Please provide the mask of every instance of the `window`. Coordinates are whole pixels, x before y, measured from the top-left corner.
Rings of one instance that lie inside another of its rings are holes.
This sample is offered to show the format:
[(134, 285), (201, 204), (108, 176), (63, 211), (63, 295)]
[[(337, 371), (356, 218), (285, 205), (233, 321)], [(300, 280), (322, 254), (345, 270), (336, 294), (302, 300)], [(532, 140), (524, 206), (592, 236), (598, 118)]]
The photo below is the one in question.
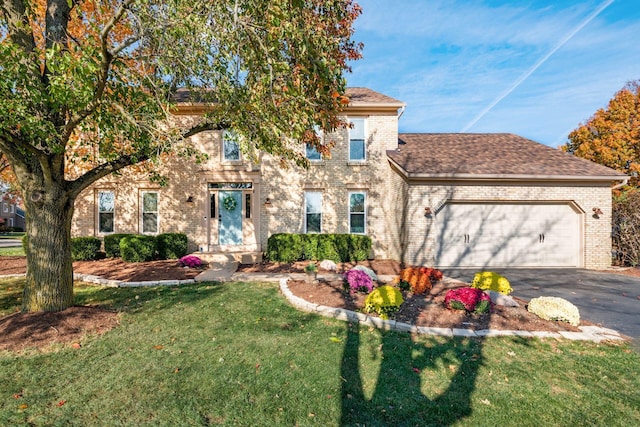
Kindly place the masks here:
[(237, 135), (233, 132), (229, 131), (223, 131), (223, 138), (222, 151), (223, 161), (240, 161), (240, 148)]
[(98, 191), (98, 229), (99, 233), (114, 233), (114, 201), (115, 199), (113, 191)]
[(349, 194), (349, 225), (350, 233), (357, 234), (365, 234), (366, 230), (366, 194), (362, 192), (354, 192)]
[(14, 218), (8, 218), (8, 225), (9, 227), (13, 227), (14, 225)]
[(141, 229), (143, 234), (154, 234), (158, 233), (159, 214), (158, 213), (158, 192), (144, 191), (142, 195)]
[(249, 193), (245, 193), (245, 217), (246, 219), (250, 219), (251, 217), (251, 194)]
[(318, 192), (305, 192), (305, 233), (321, 233), (322, 213), (322, 193)]
[(9, 213), (9, 207), (8, 203), (4, 202), (2, 203), (3, 205), (3, 212), (7, 213), (8, 211)]
[(353, 127), (349, 129), (349, 161), (366, 161), (365, 138), (365, 118), (353, 118), (349, 120)]
[[(322, 156), (315, 147), (308, 144), (306, 144), (306, 158), (312, 161), (322, 161)], [(323, 143), (323, 132), (318, 126), (314, 126), (314, 130), (321, 144)]]
[(11, 213), (15, 213), (15, 205), (11, 204), (10, 207), (10, 211)]

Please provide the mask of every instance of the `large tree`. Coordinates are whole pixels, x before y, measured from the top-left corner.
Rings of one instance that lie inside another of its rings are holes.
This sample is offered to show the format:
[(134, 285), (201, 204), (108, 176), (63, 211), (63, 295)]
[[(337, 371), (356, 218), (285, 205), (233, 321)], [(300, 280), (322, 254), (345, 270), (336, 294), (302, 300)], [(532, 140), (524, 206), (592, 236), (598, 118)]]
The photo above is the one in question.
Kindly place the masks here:
[(565, 151), (625, 173), (631, 176), (629, 184), (636, 187), (640, 183), (637, 176), (640, 171), (640, 80), (628, 82), (610, 101), (606, 109), (600, 109), (586, 122), (570, 133), (568, 142), (561, 148)]
[[(311, 130), (315, 125), (330, 131), (341, 124), (337, 116), (346, 99), (343, 73), (349, 69), (348, 61), (359, 58), (361, 46), (352, 41), (352, 25), (361, 9), (351, 0), (31, 0), (0, 0), (0, 149), (9, 159), (24, 199), (27, 216), (27, 273), (23, 301), (23, 311), (57, 311), (73, 305), (73, 279), (70, 249), (70, 230), (75, 200), (81, 191), (102, 177), (132, 165), (150, 162), (168, 153), (193, 154), (186, 138), (200, 132), (229, 126), (237, 132), (245, 149), (267, 151), (287, 161), (306, 162), (297, 148), (301, 141), (318, 142)], [(192, 100), (210, 104), (210, 112), (190, 129), (172, 125), (171, 113), (178, 89), (186, 88)]]

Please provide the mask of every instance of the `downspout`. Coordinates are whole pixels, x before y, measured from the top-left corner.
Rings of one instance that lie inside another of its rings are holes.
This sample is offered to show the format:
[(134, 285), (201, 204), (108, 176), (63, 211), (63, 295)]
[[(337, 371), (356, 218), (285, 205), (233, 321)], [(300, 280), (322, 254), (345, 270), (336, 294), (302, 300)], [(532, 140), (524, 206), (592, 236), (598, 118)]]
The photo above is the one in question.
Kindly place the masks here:
[(621, 183), (616, 185), (612, 187), (611, 186), (611, 190), (615, 190), (620, 188), (626, 185), (627, 185), (628, 181), (629, 181), (630, 177), (626, 176)]
[(406, 107), (406, 105), (402, 105), (402, 107), (400, 107), (400, 111), (397, 118), (399, 120), (402, 116), (405, 111)]

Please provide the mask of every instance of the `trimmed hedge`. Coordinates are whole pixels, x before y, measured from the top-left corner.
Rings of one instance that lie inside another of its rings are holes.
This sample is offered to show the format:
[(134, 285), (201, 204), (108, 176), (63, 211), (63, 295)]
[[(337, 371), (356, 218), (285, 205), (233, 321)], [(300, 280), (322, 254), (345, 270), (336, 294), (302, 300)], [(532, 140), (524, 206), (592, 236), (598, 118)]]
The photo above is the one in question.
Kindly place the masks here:
[(279, 262), (292, 262), (300, 260), (331, 260), (335, 262), (349, 262), (366, 260), (371, 250), (371, 238), (367, 236), (350, 234), (298, 234), (278, 233), (269, 237), (267, 244), (267, 257), (270, 261)]
[(83, 261), (94, 260), (98, 258), (98, 254), (100, 250), (101, 246), (101, 242), (99, 238), (93, 237), (77, 237), (71, 239), (71, 249), (72, 259), (75, 261)]
[(155, 236), (145, 235), (131, 235), (125, 236), (120, 240), (120, 254), (124, 262), (141, 262), (150, 261), (154, 259), (156, 255), (157, 247)]
[(158, 256), (161, 259), (179, 259), (188, 254), (188, 240), (186, 234), (182, 233), (164, 233), (156, 236)]
[(120, 249), (120, 241), (125, 237), (129, 236), (133, 236), (133, 234), (127, 233), (122, 233), (116, 234), (105, 235), (104, 240), (104, 249), (107, 257), (112, 258), (118, 258), (121, 256)]

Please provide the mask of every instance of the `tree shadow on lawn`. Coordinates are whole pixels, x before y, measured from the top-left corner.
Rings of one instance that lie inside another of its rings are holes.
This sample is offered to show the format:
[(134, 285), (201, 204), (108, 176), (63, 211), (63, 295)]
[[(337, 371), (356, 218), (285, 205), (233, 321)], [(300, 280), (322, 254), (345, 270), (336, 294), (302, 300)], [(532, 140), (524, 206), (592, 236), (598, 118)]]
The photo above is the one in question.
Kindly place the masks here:
[[(375, 387), (370, 399), (366, 398), (363, 380), (370, 384), (361, 368), (365, 362), (361, 353), (365, 341), (363, 333), (370, 327), (351, 322), (347, 329), (347, 336), (341, 363), (342, 399), (341, 426), (432, 425), (450, 425), (472, 414), (471, 396), (475, 389), (478, 372), (483, 363), (482, 351), (484, 338), (435, 337), (431, 340), (415, 340), (408, 333), (379, 330), (381, 344), (373, 356), (381, 361), (375, 381)], [(434, 379), (433, 383), (422, 385), (424, 376)], [(448, 372), (447, 378), (438, 378), (443, 372)]]
[(224, 283), (220, 282), (208, 282), (171, 286), (127, 287), (106, 287), (96, 290), (94, 285), (75, 282), (74, 287), (75, 305), (95, 305), (119, 311), (140, 311), (146, 308), (156, 310), (170, 308), (179, 303), (190, 303), (198, 301), (220, 292)]

